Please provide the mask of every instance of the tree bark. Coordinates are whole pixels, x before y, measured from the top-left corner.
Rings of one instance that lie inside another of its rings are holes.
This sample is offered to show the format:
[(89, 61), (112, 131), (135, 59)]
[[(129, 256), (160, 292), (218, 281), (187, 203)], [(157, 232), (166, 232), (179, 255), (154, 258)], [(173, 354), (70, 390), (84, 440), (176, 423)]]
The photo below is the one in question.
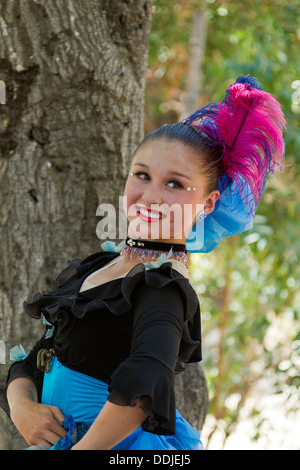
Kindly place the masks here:
[(192, 22), (190, 42), (187, 82), (187, 97), (185, 101), (184, 111), (182, 117), (183, 118), (195, 112), (200, 106), (199, 100), (202, 92), (202, 73), (206, 42), (207, 24), (206, 14), (207, 6), (206, 0), (202, 0), (202, 7), (194, 13)]
[(193, 363), (191, 364), (184, 364), (185, 370), (184, 372), (175, 377), (175, 384), (177, 409), (188, 422), (195, 428), (201, 431), (205, 421), (209, 405), (209, 401), (207, 385), (204, 372), (202, 366), (198, 363)]
[[(68, 259), (83, 258), (100, 249), (100, 242), (96, 232), (98, 222), (96, 214), (99, 203), (109, 203), (118, 209), (119, 197), (123, 192), (132, 154), (144, 134), (144, 94), (152, 0), (3, 0), (0, 5), (0, 79), (6, 84), (6, 104), (0, 107), (0, 195), (1, 199), (0, 236), (0, 340), (5, 349), (0, 355), (7, 358), (4, 365), (0, 360), (0, 384), (4, 382), (9, 366), (9, 348), (21, 343), (27, 352), (43, 331), (41, 323), (26, 316), (23, 307), (23, 300), (31, 301), (33, 293), (53, 290), (55, 277), (67, 264)], [(196, 426), (204, 421), (202, 401), (206, 397), (204, 389), (190, 388), (192, 365), (177, 381), (178, 410)], [(26, 445), (4, 413), (0, 409), (0, 449), (20, 449)], [(197, 366), (192, 376), (203, 383)]]
[[(0, 316), (0, 340), (5, 342), (7, 359), (9, 349), (16, 344), (22, 344), (27, 351), (42, 331), (40, 323), (26, 317), (23, 308), (23, 300), (30, 301), (35, 291), (46, 292), (53, 289), (55, 276), (67, 265), (67, 260), (78, 257), (83, 258), (100, 249), (100, 242), (96, 234), (96, 209), (103, 201), (118, 207), (118, 196), (122, 195), (132, 153), (143, 136), (144, 128), (144, 94), (152, 0), (2, 0), (0, 7), (0, 78), (6, 84), (6, 104), (0, 107), (0, 178), (1, 195)], [(0, 410), (0, 448), (19, 448), (23, 445), (10, 422)], [(1, 384), (5, 378), (9, 364), (8, 359), (6, 365), (0, 365)]]

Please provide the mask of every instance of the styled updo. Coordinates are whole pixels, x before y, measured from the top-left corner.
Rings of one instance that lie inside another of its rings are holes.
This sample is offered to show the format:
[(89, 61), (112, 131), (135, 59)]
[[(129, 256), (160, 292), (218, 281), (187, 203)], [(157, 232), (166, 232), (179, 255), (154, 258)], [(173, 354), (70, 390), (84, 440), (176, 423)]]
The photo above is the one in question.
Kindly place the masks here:
[(206, 181), (205, 196), (209, 196), (210, 192), (216, 189), (219, 178), (222, 172), (222, 147), (212, 141), (207, 135), (191, 126), (181, 123), (176, 123), (174, 124), (165, 124), (161, 127), (147, 134), (140, 143), (137, 150), (144, 144), (147, 142), (163, 139), (170, 142), (178, 142), (192, 149), (199, 157), (199, 172), (206, 177)]
[(266, 92), (260, 87), (255, 77), (241, 76), (226, 91), (224, 99), (220, 102), (209, 103), (179, 123), (170, 125), (164, 125), (160, 128), (146, 135), (140, 146), (149, 140), (153, 140), (162, 138), (171, 141), (177, 141), (193, 149), (199, 156), (199, 169), (202, 175), (207, 178), (206, 196), (215, 189), (220, 189), (221, 194), (227, 188), (231, 188), (232, 198), (232, 203), (236, 196), (241, 196), (243, 201), (253, 216), (265, 190), (267, 180), (270, 173), (275, 174), (277, 170), (283, 171), (284, 147), (283, 130), (286, 125), (281, 105), (274, 96)]

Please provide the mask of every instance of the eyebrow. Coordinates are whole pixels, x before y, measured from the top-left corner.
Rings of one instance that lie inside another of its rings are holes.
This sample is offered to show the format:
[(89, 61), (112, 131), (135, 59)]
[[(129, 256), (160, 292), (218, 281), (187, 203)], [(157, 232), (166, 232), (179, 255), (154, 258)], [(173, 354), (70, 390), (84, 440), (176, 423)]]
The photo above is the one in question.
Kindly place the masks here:
[[(185, 178), (189, 180), (191, 180), (191, 178), (185, 175), (178, 172), (172, 171), (168, 174), (173, 175), (180, 176)], [(136, 165), (138, 165), (149, 169), (149, 168), (146, 164), (140, 163), (136, 162), (138, 163), (133, 164)]]

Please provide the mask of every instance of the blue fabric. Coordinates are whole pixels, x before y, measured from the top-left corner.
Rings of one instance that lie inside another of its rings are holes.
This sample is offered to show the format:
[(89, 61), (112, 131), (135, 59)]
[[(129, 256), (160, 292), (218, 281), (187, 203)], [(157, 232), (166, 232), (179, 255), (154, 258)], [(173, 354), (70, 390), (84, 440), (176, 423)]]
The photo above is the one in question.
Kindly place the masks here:
[(59, 407), (65, 416), (72, 415), (76, 422), (81, 422), (95, 419), (104, 405), (109, 394), (107, 384), (99, 380), (82, 373), (70, 369), (59, 362), (55, 355), (52, 360), (49, 373), (44, 373), (44, 379), (41, 403)]
[(21, 345), (17, 345), (10, 349), (10, 360), (17, 361), (25, 360), (27, 358), (28, 354), (27, 352), (26, 354), (24, 347)]
[(223, 174), (220, 178), (216, 189), (220, 190), (220, 196), (215, 205), (214, 211), (207, 215), (204, 220), (197, 220), (189, 234), (186, 241), (186, 247), (188, 252), (208, 253), (215, 249), (220, 243), (222, 238), (241, 233), (251, 229), (253, 225), (253, 218), (252, 209), (250, 209), (252, 198), (250, 189), (247, 183), (243, 181), (243, 194), (240, 193), (237, 182), (232, 180)]
[[(172, 436), (165, 436), (154, 434), (144, 431), (139, 427), (125, 439), (111, 449), (112, 450), (169, 450), (203, 450), (203, 446), (201, 441), (199, 432), (192, 427), (176, 410), (176, 434)], [(48, 450), (67, 450), (79, 441), (89, 429), (93, 422), (94, 421), (88, 421), (84, 423), (80, 423), (74, 430), (74, 421), (72, 416), (67, 416), (63, 422), (63, 426), (68, 432), (65, 438), (61, 439), (53, 446)]]
[(171, 436), (165, 436), (154, 434), (144, 431), (140, 427), (117, 445), (111, 450), (203, 450), (203, 446), (201, 441), (199, 432), (190, 425), (180, 414), (176, 409), (176, 434)]
[[(109, 393), (107, 384), (97, 379), (93, 378), (64, 366), (58, 361), (57, 357), (53, 356), (49, 373), (45, 374), (44, 378), (42, 398), (42, 403), (59, 407), (66, 417), (61, 425), (69, 432), (65, 438), (61, 439), (53, 446), (48, 450), (67, 450), (80, 440), (88, 430), (106, 402)], [(126, 438), (110, 450), (203, 450), (199, 432), (190, 425), (176, 410), (176, 434), (171, 436), (163, 436), (143, 431), (141, 427), (138, 428)]]

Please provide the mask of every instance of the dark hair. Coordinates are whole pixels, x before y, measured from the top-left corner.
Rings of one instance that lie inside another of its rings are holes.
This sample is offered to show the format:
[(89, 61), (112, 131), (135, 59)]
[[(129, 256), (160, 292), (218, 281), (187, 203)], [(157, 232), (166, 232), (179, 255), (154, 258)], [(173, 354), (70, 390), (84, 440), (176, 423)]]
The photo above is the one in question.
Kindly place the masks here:
[(206, 189), (205, 193), (208, 195), (212, 190), (216, 189), (219, 177), (222, 172), (222, 150), (220, 146), (215, 144), (211, 138), (201, 131), (196, 129), (189, 125), (181, 123), (176, 123), (174, 124), (164, 124), (163, 126), (156, 130), (147, 134), (143, 139), (136, 150), (136, 151), (145, 143), (151, 140), (166, 139), (170, 141), (176, 141), (193, 149), (199, 156), (199, 168), (201, 172), (207, 179)]

